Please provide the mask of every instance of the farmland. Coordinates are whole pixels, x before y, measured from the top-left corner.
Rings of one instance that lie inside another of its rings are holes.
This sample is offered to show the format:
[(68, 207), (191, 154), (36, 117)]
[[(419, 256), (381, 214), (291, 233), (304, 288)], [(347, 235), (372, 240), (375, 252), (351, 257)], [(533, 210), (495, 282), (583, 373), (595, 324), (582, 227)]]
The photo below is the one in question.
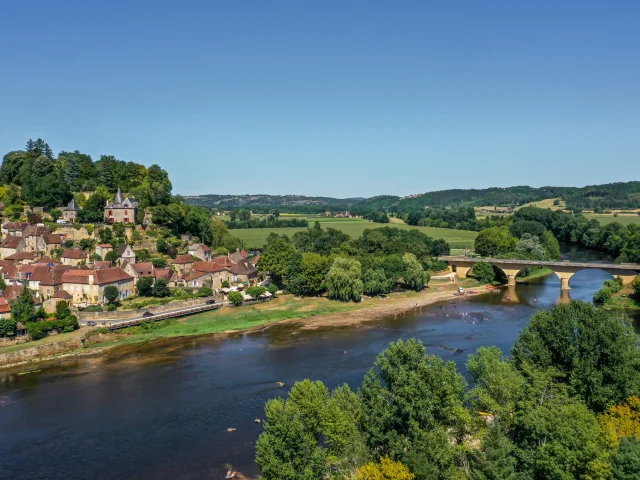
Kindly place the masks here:
[[(452, 248), (471, 248), (478, 232), (442, 228), (410, 226), (403, 223), (394, 222), (390, 224), (383, 224), (373, 223), (363, 219), (305, 216), (311, 226), (317, 220), (323, 228), (334, 228), (344, 232), (353, 238), (359, 237), (365, 229), (371, 229), (389, 226), (405, 229), (416, 229), (436, 239), (443, 238), (449, 243)], [(299, 231), (306, 230), (302, 228), (273, 228), (257, 229), (234, 229), (229, 232), (245, 241), (246, 248), (258, 248), (262, 246), (270, 233), (286, 234), (290, 236)]]
[(636, 224), (640, 225), (640, 215), (635, 215), (625, 214), (627, 215), (618, 214), (616, 217), (612, 214), (600, 214), (584, 213), (585, 216), (590, 219), (596, 219), (602, 226), (606, 225), (610, 223), (616, 222), (625, 225)]

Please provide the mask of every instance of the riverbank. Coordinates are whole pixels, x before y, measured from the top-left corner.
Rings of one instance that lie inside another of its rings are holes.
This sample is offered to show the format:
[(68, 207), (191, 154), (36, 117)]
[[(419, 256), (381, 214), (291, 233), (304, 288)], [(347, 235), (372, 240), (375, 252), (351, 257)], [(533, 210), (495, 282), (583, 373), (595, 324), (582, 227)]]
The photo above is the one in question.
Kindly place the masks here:
[[(46, 361), (66, 356), (103, 355), (118, 347), (132, 348), (158, 341), (166, 341), (172, 338), (206, 336), (222, 338), (235, 334), (258, 332), (277, 325), (294, 324), (296, 329), (304, 330), (353, 325), (418, 309), (439, 302), (462, 299), (472, 296), (453, 297), (459, 285), (469, 288), (476, 288), (477, 284), (474, 280), (466, 279), (458, 284), (434, 285), (420, 293), (409, 291), (393, 293), (383, 297), (366, 298), (361, 303), (349, 303), (333, 301), (323, 297), (296, 297), (292, 295), (285, 295), (266, 303), (251, 306), (231, 307), (173, 320), (154, 322), (113, 332), (96, 329), (86, 332), (81, 338), (83, 346), (71, 348), (67, 351), (58, 351), (53, 355), (48, 353), (41, 355), (34, 350), (32, 355), (16, 352), (9, 354), (0, 353), (0, 369)], [(478, 294), (487, 293), (486, 287), (477, 287)], [(53, 349), (55, 342), (49, 342)]]
[(544, 267), (537, 269), (533, 272), (525, 276), (520, 277), (516, 277), (516, 283), (525, 283), (533, 279), (542, 278), (540, 277), (545, 277), (552, 274), (554, 272), (549, 268)]

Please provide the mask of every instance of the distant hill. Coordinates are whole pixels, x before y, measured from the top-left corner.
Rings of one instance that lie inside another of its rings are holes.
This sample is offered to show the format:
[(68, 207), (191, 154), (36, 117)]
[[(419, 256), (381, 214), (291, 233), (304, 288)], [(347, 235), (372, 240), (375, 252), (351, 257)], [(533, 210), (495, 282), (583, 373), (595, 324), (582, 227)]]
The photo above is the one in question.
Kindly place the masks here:
[(384, 195), (368, 198), (352, 198), (340, 199), (328, 197), (312, 197), (293, 195), (278, 196), (266, 195), (209, 195), (184, 197), (189, 204), (224, 209), (247, 208), (279, 208), (284, 211), (319, 212), (325, 209), (333, 210), (348, 209), (356, 211), (379, 210), (407, 212), (427, 207), (468, 206), (518, 206), (547, 199), (562, 198), (566, 203), (566, 208), (597, 209), (611, 209), (640, 208), (640, 181), (627, 182), (581, 187), (560, 187), (548, 186), (536, 188), (527, 186), (497, 187), (482, 189), (454, 189), (430, 192), (406, 197)]
[(272, 209), (276, 208), (313, 209), (321, 211), (325, 209), (319, 207), (338, 208), (345, 208), (365, 200), (361, 197), (341, 199), (329, 197), (316, 197), (297, 195), (265, 195), (261, 194), (251, 195), (222, 195), (208, 194), (197, 196), (185, 196), (185, 201), (189, 204), (222, 209), (257, 208)]

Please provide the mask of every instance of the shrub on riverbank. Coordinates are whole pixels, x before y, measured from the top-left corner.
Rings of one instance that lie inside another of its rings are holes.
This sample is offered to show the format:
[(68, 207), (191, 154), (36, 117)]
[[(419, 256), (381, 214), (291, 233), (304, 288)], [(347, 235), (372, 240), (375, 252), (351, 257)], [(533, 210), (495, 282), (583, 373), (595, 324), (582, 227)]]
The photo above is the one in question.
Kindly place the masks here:
[(231, 291), (227, 296), (228, 301), (232, 303), (234, 306), (238, 306), (242, 305), (243, 301), (243, 296), (241, 292), (235, 291)]
[(617, 277), (613, 280), (606, 280), (602, 288), (595, 293), (593, 297), (593, 302), (597, 305), (611, 304), (614, 294), (619, 292), (623, 287), (623, 280), (619, 277)]

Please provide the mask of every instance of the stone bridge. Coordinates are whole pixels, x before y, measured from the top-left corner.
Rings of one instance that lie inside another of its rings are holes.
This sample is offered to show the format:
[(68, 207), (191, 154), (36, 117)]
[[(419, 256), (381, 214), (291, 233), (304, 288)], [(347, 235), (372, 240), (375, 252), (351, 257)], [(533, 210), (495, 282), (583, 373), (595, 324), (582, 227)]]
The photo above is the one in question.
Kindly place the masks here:
[(448, 262), (451, 270), (457, 272), (458, 276), (464, 278), (472, 268), (474, 264), (480, 261), (484, 261), (491, 264), (504, 272), (508, 280), (508, 285), (515, 285), (515, 278), (519, 271), (529, 266), (544, 267), (551, 269), (561, 280), (561, 289), (569, 290), (569, 279), (577, 272), (586, 269), (597, 269), (605, 271), (616, 277), (620, 277), (625, 285), (631, 283), (640, 272), (640, 264), (586, 263), (563, 261), (535, 261), (508, 259), (480, 258), (461, 256), (442, 256), (438, 259)]

